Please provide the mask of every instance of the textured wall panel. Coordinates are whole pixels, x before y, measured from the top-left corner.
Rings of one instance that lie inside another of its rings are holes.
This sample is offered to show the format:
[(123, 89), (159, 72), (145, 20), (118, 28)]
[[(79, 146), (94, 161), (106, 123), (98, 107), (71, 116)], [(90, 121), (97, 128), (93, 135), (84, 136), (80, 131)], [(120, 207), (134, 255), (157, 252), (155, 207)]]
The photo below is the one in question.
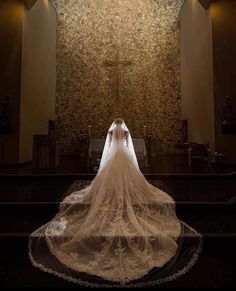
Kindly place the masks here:
[(92, 132), (94, 136), (101, 137), (105, 134), (113, 118), (120, 116), (124, 118), (134, 137), (143, 136), (143, 124), (147, 125), (148, 134), (158, 141), (158, 152), (169, 152), (180, 138), (180, 52), (179, 29), (179, 13), (183, 0), (53, 0), (58, 12), (57, 76), (57, 111), (58, 129), (64, 152), (73, 152), (76, 148), (78, 134), (87, 131), (88, 125), (92, 125)]

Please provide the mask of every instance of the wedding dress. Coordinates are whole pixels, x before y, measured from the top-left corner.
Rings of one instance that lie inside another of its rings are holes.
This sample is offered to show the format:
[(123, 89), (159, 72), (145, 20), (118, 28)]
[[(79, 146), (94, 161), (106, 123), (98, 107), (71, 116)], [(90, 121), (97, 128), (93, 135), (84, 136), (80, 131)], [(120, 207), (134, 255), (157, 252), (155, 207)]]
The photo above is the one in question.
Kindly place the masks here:
[(175, 210), (175, 202), (168, 194), (150, 184), (141, 172), (139, 168), (134, 149), (131, 136), (125, 124), (117, 124), (113, 123), (109, 130), (106, 141), (99, 169), (95, 178), (87, 188), (73, 192), (60, 203), (59, 212), (52, 220), (32, 233), (29, 240), (29, 256), (34, 266), (72, 282), (95, 287), (123, 286), (128, 287), (140, 287), (168, 282), (178, 277), (188, 271), (196, 261), (201, 249), (201, 235), (177, 218)]

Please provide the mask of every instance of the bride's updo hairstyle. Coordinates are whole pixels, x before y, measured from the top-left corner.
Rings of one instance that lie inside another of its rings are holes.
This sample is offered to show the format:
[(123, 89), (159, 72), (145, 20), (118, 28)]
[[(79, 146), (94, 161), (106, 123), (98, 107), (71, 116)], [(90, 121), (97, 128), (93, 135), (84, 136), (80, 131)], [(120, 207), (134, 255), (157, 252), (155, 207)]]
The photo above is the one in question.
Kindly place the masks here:
[(124, 120), (122, 118), (118, 118), (114, 120), (114, 123), (117, 125), (123, 124)]

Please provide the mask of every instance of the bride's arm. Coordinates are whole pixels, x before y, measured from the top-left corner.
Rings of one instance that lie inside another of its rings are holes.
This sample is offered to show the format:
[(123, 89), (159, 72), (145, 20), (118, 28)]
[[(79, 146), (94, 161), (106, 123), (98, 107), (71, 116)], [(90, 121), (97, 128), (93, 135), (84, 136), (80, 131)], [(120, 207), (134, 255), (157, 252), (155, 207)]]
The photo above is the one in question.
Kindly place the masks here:
[(109, 141), (109, 148), (111, 146), (112, 136), (112, 131), (108, 131)]
[(125, 135), (126, 146), (129, 147), (129, 138), (128, 140), (129, 132), (127, 131), (126, 130)]

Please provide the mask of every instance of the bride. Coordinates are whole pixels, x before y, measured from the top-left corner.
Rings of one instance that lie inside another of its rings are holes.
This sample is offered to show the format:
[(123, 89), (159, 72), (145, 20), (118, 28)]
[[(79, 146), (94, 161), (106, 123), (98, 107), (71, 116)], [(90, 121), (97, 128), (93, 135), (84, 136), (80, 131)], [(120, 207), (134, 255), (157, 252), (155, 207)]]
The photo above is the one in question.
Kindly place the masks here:
[(175, 211), (175, 202), (168, 194), (153, 186), (147, 181), (139, 169), (130, 133), (122, 119), (115, 119), (108, 132), (99, 169), (95, 178), (87, 188), (73, 192), (61, 202), (58, 214), (49, 222), (31, 234), (29, 241), (29, 254), (32, 264), (44, 271), (48, 272), (72, 282), (93, 287), (126, 286), (141, 287), (151, 285), (155, 285), (171, 281), (188, 271), (196, 261), (201, 249), (201, 235), (177, 218)]

